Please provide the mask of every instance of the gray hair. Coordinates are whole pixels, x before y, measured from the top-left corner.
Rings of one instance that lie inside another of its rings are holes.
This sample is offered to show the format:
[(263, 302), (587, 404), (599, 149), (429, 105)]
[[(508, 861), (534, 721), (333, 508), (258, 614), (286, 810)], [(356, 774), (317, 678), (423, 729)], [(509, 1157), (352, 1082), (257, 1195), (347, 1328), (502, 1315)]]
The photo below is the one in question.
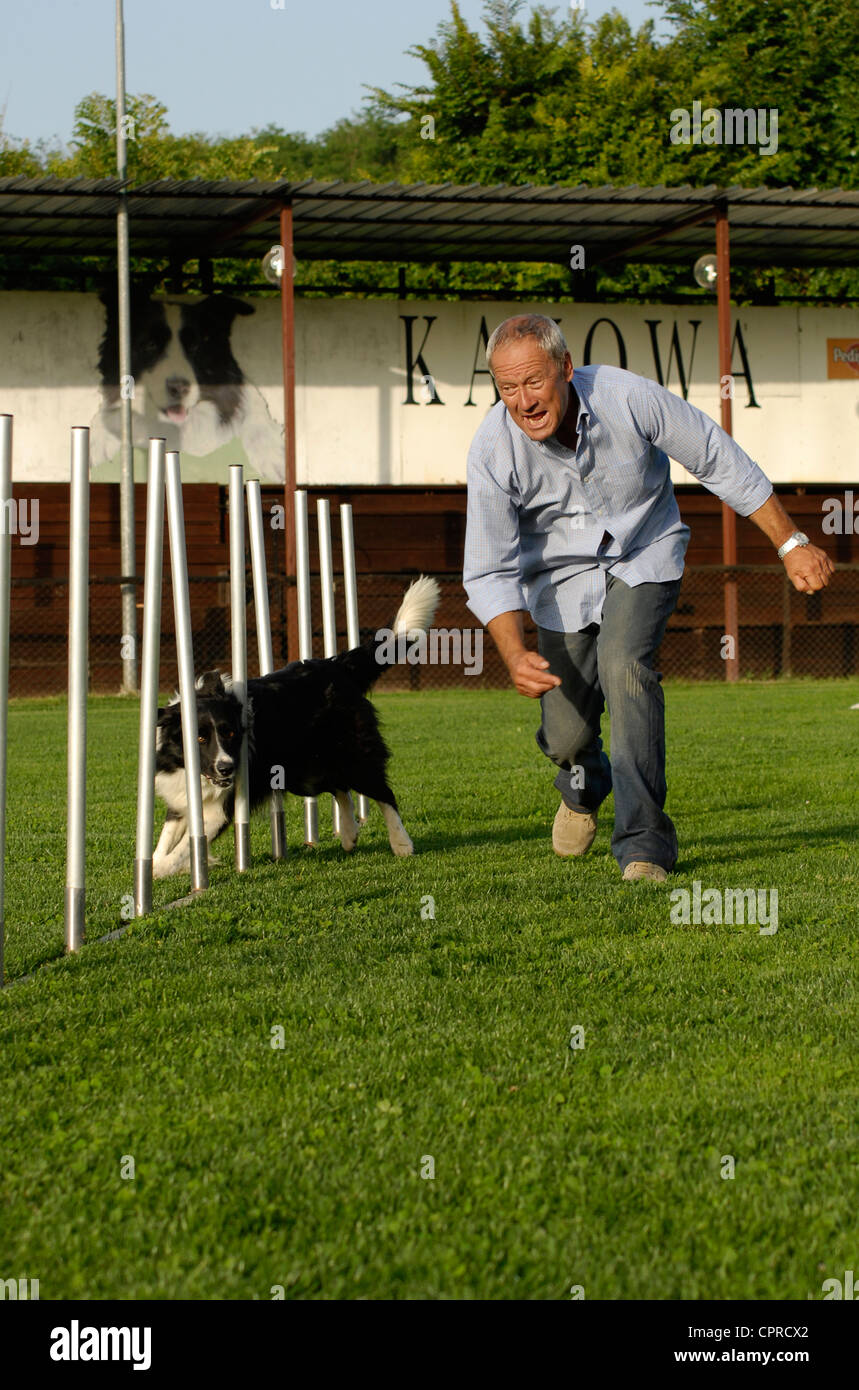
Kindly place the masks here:
[(555, 320), (539, 314), (525, 314), (508, 318), (495, 328), (488, 341), (485, 354), (491, 371), (492, 369), (492, 357), (497, 349), (505, 346), (509, 343), (531, 337), (535, 338), (539, 346), (561, 370), (569, 348)]

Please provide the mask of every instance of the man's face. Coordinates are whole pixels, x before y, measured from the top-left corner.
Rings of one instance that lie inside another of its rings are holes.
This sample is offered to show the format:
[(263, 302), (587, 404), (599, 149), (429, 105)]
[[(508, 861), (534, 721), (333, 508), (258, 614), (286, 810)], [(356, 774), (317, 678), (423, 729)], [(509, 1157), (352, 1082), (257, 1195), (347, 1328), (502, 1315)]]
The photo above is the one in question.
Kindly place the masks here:
[(530, 439), (541, 441), (554, 435), (565, 415), (569, 401), (569, 384), (573, 375), (572, 361), (568, 352), (561, 370), (532, 336), (508, 343), (494, 352), (492, 369), (500, 395), (515, 422)]

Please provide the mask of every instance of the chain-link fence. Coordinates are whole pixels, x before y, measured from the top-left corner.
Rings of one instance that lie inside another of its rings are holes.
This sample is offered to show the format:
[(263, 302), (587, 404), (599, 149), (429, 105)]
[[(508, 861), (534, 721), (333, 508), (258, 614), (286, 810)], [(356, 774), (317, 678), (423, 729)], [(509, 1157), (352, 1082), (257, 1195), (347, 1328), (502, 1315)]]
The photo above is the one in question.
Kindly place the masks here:
[(667, 676), (691, 679), (724, 679), (726, 655), (725, 589), (728, 584), (736, 585), (739, 636), (736, 655), (741, 678), (775, 678), (780, 676), (841, 677), (859, 674), (859, 566), (839, 565), (828, 588), (812, 594), (797, 592), (781, 564), (760, 566), (687, 566), (677, 605), (660, 648), (659, 666)]
[[(725, 586), (735, 583), (739, 623), (738, 666), (740, 677), (772, 678), (785, 675), (825, 677), (859, 675), (859, 566), (839, 566), (827, 590), (809, 595), (797, 593), (779, 566), (692, 566), (687, 568), (680, 596), (660, 650), (659, 665), (665, 676), (697, 680), (724, 680), (726, 655)], [(509, 681), (489, 635), (478, 626), (467, 607), (459, 574), (438, 575), (442, 596), (432, 633), (423, 646), (391, 647), (392, 664), (380, 677), (380, 688), (407, 690), (502, 687)], [(67, 681), (68, 587), (52, 579), (15, 579), (12, 594), (10, 693), (19, 697), (62, 693)], [(230, 668), (229, 584), (226, 572), (190, 580), (195, 669)], [(118, 579), (92, 579), (90, 593), (90, 684), (93, 692), (112, 693), (120, 689), (122, 641)], [(358, 576), (358, 604), (362, 638), (388, 626), (414, 573)], [(162, 607), (161, 687), (174, 688), (177, 675), (172, 596), (169, 574), (165, 574)], [(287, 583), (274, 574), (269, 582), (274, 659), (277, 666), (287, 661)], [(322, 618), (318, 575), (313, 575), (311, 589), (315, 655), (322, 655)], [(248, 572), (248, 651), (251, 676), (258, 672), (251, 580)], [(339, 650), (346, 646), (346, 618), (342, 580), (338, 578), (335, 593)]]

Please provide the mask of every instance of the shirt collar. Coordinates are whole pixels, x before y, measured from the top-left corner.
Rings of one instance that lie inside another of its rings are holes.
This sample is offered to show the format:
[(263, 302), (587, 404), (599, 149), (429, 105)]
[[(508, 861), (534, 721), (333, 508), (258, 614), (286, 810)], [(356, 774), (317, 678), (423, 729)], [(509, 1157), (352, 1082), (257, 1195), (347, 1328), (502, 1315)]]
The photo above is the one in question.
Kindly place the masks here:
[(575, 368), (572, 383), (577, 395), (579, 404), (577, 419), (577, 428), (580, 430), (581, 423), (584, 418), (590, 423), (590, 409), (589, 388), (583, 378), (576, 379)]

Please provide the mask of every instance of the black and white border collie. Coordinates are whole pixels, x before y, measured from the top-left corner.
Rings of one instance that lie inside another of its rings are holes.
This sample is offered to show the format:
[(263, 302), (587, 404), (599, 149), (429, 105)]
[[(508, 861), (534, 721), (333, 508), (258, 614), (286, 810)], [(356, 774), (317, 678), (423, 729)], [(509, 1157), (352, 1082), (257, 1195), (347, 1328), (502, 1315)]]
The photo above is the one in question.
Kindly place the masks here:
[[(398, 857), (413, 854), (413, 844), (403, 825), (385, 772), (389, 753), (379, 730), (376, 711), (366, 695), (386, 665), (382, 635), (370, 637), (360, 646), (330, 658), (294, 662), (278, 672), (248, 681), (247, 720), (249, 801), (252, 810), (270, 797), (273, 784), (304, 798), (333, 793), (339, 806), (341, 844), (349, 852), (355, 847), (358, 834), (349, 788), (376, 801), (384, 816), (391, 848)], [(231, 679), (212, 670), (196, 680), (198, 728), (205, 835), (209, 846), (233, 820), (235, 779), (243, 731), (241, 703), (233, 692)], [(158, 713), (155, 791), (167, 803), (167, 816), (153, 858), (153, 876), (159, 878), (189, 870), (189, 835), (180, 705), (177, 697)], [(431, 626), (440, 593), (436, 580), (423, 575), (408, 588), (393, 623), (394, 633), (425, 631)]]
[(114, 459), (120, 444), (122, 387), (131, 396), (133, 444), (146, 449), (150, 437), (165, 437), (167, 449), (203, 457), (237, 437), (250, 463), (262, 479), (283, 481), (283, 431), (271, 416), (262, 394), (245, 376), (230, 341), (235, 322), (255, 314), (253, 305), (224, 293), (193, 300), (152, 298), (139, 286), (131, 294), (131, 383), (120, 383), (118, 372), (118, 319), (115, 294), (102, 295), (106, 318), (99, 358), (103, 403), (91, 426), (91, 461), (95, 469)]

